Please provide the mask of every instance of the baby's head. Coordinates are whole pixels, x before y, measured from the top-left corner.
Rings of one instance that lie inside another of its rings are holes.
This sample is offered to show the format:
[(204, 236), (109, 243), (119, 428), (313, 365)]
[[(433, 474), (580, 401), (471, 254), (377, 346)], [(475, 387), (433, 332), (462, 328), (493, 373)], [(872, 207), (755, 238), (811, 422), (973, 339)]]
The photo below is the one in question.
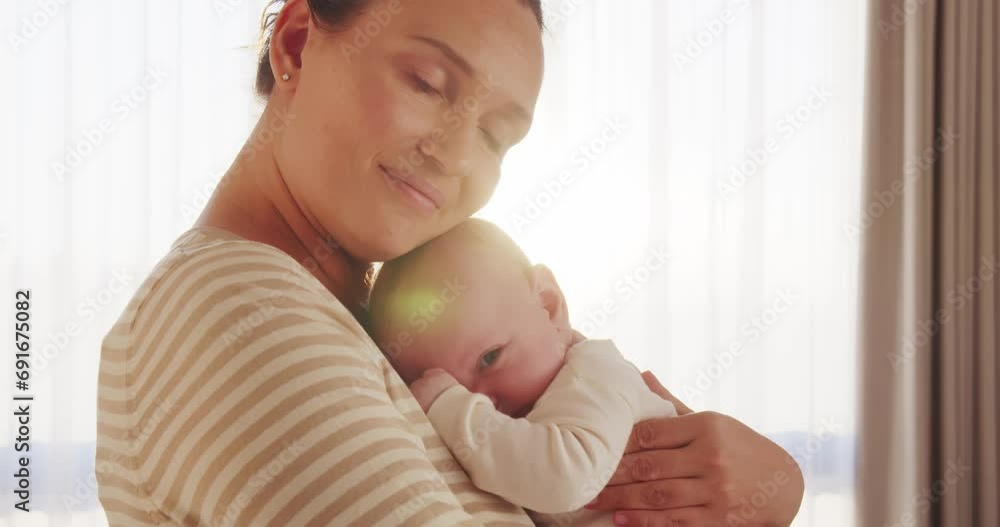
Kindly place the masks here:
[(374, 284), (369, 305), (372, 335), (407, 383), (415, 381), (428, 368), (443, 368), (468, 389), (491, 397), (501, 412), (517, 417), (525, 415), (548, 386), (563, 364), (566, 352), (573, 340), (565, 300), (550, 270), (543, 265), (532, 265), (515, 243), (499, 228), (482, 220), (470, 219), (410, 253), (383, 265)]

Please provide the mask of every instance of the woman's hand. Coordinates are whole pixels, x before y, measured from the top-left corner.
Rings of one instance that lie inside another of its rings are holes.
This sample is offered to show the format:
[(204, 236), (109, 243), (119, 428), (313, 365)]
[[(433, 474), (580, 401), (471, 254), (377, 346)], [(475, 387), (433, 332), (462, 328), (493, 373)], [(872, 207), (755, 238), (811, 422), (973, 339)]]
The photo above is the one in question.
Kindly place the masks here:
[(780, 447), (733, 418), (714, 412), (693, 412), (665, 389), (649, 371), (642, 374), (651, 390), (674, 403), (680, 417), (647, 420), (635, 425), (624, 457), (608, 485), (588, 508), (616, 510), (615, 524), (649, 527), (685, 525), (710, 526), (742, 525), (788, 526), (798, 510), (804, 487), (800, 470), (794, 460)]
[(452, 386), (459, 383), (456, 379), (445, 370), (438, 368), (431, 368), (423, 372), (422, 376), (411, 384), (409, 388), (414, 397), (426, 413), (439, 395)]

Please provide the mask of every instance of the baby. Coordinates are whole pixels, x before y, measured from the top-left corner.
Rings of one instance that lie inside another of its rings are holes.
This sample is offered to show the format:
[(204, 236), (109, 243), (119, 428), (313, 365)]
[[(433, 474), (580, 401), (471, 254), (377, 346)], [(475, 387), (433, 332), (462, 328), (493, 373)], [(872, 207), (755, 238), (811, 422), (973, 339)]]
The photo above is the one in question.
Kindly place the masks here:
[(612, 526), (611, 514), (581, 508), (594, 499), (610, 479), (622, 457), (634, 423), (645, 419), (677, 415), (673, 405), (648, 390), (637, 368), (625, 360), (610, 340), (585, 340), (570, 328), (566, 301), (549, 268), (531, 264), (514, 242), (493, 224), (473, 218), (414, 251), (381, 267), (370, 298), (371, 332), (415, 396), (439, 434), (476, 486), (529, 510), (538, 525)]

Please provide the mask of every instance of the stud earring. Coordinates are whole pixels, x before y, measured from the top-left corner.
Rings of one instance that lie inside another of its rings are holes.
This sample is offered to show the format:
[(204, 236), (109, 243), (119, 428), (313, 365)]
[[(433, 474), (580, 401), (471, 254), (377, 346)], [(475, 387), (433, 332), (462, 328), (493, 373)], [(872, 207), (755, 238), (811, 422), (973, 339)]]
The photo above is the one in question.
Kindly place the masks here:
[(282, 78), (283, 81), (287, 81), (290, 79), (290, 75), (288, 73), (284, 73), (281, 78)]

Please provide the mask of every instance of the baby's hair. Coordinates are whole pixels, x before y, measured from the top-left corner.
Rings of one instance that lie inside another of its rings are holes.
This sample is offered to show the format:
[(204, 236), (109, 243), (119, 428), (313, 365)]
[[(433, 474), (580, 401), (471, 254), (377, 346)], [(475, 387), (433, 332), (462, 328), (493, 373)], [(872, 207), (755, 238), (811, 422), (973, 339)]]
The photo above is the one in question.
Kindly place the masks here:
[(457, 241), (462, 245), (473, 245), (482, 250), (486, 257), (504, 262), (528, 279), (532, 268), (530, 260), (515, 242), (499, 227), (487, 221), (471, 217), (449, 231), (406, 254), (390, 261), (383, 263), (375, 278), (368, 303), (369, 319), (369, 331), (373, 338), (377, 338), (376, 329), (384, 324), (384, 319), (392, 311), (390, 307), (398, 296), (408, 274), (436, 245), (446, 239), (451, 242)]

